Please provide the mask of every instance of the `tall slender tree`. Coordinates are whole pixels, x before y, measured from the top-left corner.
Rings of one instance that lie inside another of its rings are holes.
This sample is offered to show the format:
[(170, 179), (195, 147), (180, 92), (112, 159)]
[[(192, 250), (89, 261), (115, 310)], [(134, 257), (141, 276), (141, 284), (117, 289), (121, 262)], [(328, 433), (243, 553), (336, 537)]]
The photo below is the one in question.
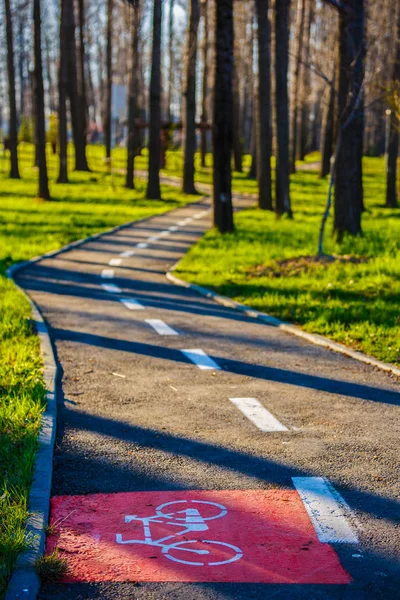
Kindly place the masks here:
[[(390, 117), (389, 143), (388, 147), (387, 164), (386, 199), (386, 206), (392, 208), (397, 208), (397, 191), (396, 187), (397, 181), (397, 163), (399, 147), (399, 135), (400, 121), (395, 111), (392, 109)], [(400, 8), (397, 6), (397, 27), (396, 36), (397, 36), (391, 85), (393, 92), (400, 83)]]
[(288, 88), (289, 42), (289, 22), (290, 0), (278, 0), (275, 6), (275, 67), (276, 89), (275, 94), (276, 116), (277, 145), (276, 168), (276, 213), (280, 215), (286, 212), (291, 216), (290, 185), (289, 144), (289, 111)]
[(257, 93), (258, 97), (257, 108), (257, 176), (259, 192), (258, 206), (262, 209), (269, 210), (273, 209), (272, 201), (271, 178), (271, 153), (272, 149), (271, 130), (271, 93), (270, 70), (270, 28), (268, 14), (269, 4), (269, 0), (256, 0), (256, 9), (258, 28), (258, 88)]
[(68, 183), (67, 147), (67, 109), (66, 105), (68, 86), (68, 70), (67, 51), (65, 33), (65, 8), (66, 0), (61, 0), (60, 13), (60, 46), (59, 53), (60, 57), (59, 64), (58, 87), (59, 93), (59, 104), (58, 109), (59, 121), (58, 125), (59, 145), (59, 168), (58, 183)]
[(132, 30), (131, 53), (131, 67), (129, 85), (128, 110), (128, 135), (127, 148), (128, 152), (126, 178), (126, 187), (129, 189), (134, 189), (134, 161), (139, 145), (139, 136), (137, 122), (139, 115), (139, 106), (138, 102), (139, 92), (139, 48), (141, 9), (139, 1), (134, 1), (132, 10), (133, 14)]
[(46, 158), (46, 137), (45, 126), (44, 93), (42, 59), (41, 24), (41, 0), (34, 0), (33, 5), (34, 41), (34, 70), (35, 93), (35, 107), (36, 113), (35, 117), (36, 141), (37, 154), (39, 171), (39, 180), (38, 197), (45, 200), (51, 200), (48, 184), (48, 178)]
[(306, 0), (297, 0), (297, 14), (294, 41), (294, 49), (292, 83), (291, 106), (291, 117), (290, 152), (290, 169), (293, 174), (296, 169), (296, 159), (298, 132), (299, 100), (300, 82), (301, 64), (304, 38), (305, 4)]
[(216, 15), (215, 54), (214, 112), (213, 119), (213, 203), (214, 225), (221, 233), (232, 232), (234, 228), (232, 198), (231, 164), (232, 142), (233, 108), (233, 63), (234, 41), (233, 14), (233, 0), (218, 0), (215, 4)]
[(202, 51), (203, 63), (202, 99), (201, 126), (201, 163), (202, 167), (206, 167), (207, 141), (207, 126), (209, 117), (208, 116), (208, 102), (209, 68), (208, 60), (209, 50), (209, 4), (208, 0), (203, 0), (201, 5), (203, 10), (204, 26), (203, 53)]
[(196, 79), (197, 47), (198, 29), (200, 17), (200, 7), (199, 0), (190, 0), (190, 12), (188, 37), (186, 75), (185, 86), (183, 95), (184, 101), (183, 121), (184, 127), (183, 131), (184, 135), (183, 150), (184, 163), (183, 168), (183, 192), (189, 194), (195, 194), (196, 190), (194, 181), (195, 169), (194, 163), (196, 148)]
[(175, 0), (170, 0), (169, 5), (169, 21), (168, 44), (168, 55), (169, 59), (168, 74), (168, 83), (167, 106), (167, 118), (168, 122), (171, 122), (173, 117), (172, 110), (173, 89), (174, 85), (174, 69), (175, 65), (174, 46), (174, 16)]
[(105, 101), (104, 124), (105, 147), (106, 157), (109, 160), (111, 156), (111, 148), (112, 142), (111, 138), (112, 134), (112, 117), (111, 113), (112, 109), (112, 62), (113, 40), (113, 7), (114, 3), (113, 0), (107, 0), (107, 38), (106, 61), (106, 97)]
[(361, 215), (363, 207), (362, 160), (364, 125), (363, 97), (364, 77), (365, 38), (364, 23), (364, 0), (347, 0), (339, 6), (339, 75), (338, 98), (338, 114), (340, 141), (336, 164), (335, 202), (334, 209), (334, 227), (338, 240), (342, 239), (345, 233), (356, 235), (361, 232)]
[(9, 129), (10, 159), (11, 164), (10, 173), (10, 178), (16, 179), (20, 178), (18, 162), (18, 150), (17, 117), (16, 102), (15, 79), (14, 51), (13, 38), (13, 25), (10, 0), (5, 0), (5, 14), (6, 28), (7, 50), (8, 93), (9, 97)]
[(148, 199), (161, 199), (160, 180), (161, 148), (160, 132), (161, 126), (161, 43), (162, 21), (162, 0), (154, 0), (153, 11), (153, 27), (152, 60), (150, 90), (150, 112), (149, 139), (149, 166), (147, 196)]

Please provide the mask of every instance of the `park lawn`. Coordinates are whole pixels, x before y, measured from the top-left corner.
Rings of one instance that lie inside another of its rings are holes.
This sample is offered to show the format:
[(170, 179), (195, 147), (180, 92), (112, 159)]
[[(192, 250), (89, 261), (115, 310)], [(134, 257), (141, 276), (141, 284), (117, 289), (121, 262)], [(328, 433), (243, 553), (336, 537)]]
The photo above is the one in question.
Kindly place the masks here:
[(339, 246), (331, 236), (332, 216), (328, 224), (325, 239), (325, 253), (358, 257), (359, 261), (334, 262), (325, 264), (289, 260), (298, 257), (316, 256), (318, 233), (326, 197), (327, 181), (319, 179), (314, 170), (298, 171), (292, 178), (292, 197), (294, 221), (284, 218), (277, 220), (272, 213), (251, 209), (235, 214), (236, 232), (223, 236), (212, 230), (186, 255), (176, 270), (177, 275), (188, 281), (207, 287), (261, 311), (300, 325), (307, 331), (321, 334), (390, 363), (400, 364), (400, 209), (395, 210), (383, 208), (385, 187), (384, 160), (379, 158), (364, 158), (364, 178), (366, 211), (363, 216), (363, 237), (347, 238)]
[(33, 167), (33, 147), (20, 145), (21, 181), (7, 179), (8, 165), (0, 162), (0, 425), (0, 599), (4, 594), (7, 582), (16, 558), (27, 542), (24, 538), (24, 524), (27, 512), (27, 503), (41, 415), (44, 408), (44, 392), (39, 342), (30, 325), (31, 312), (29, 303), (12, 282), (5, 278), (5, 269), (12, 264), (60, 247), (68, 243), (125, 222), (164, 212), (196, 199), (194, 196), (185, 196), (173, 188), (162, 186), (163, 201), (149, 201), (144, 198), (145, 183), (138, 181), (136, 191), (123, 189), (123, 179), (121, 175), (106, 176), (100, 148), (90, 147), (88, 151), (92, 173), (70, 173), (71, 185), (55, 185), (54, 180), (57, 169), (57, 157), (49, 154), (50, 187), (54, 202), (45, 202), (35, 199), (37, 174)]

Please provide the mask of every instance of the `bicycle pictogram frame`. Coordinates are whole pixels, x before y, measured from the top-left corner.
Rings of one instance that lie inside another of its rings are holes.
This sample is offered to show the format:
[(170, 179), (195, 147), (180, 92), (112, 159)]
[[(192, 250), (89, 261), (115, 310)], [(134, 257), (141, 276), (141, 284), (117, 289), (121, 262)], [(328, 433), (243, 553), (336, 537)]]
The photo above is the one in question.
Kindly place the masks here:
[[(140, 544), (149, 546), (160, 547), (165, 558), (175, 562), (192, 566), (219, 566), (235, 562), (241, 559), (243, 555), (242, 550), (236, 546), (222, 541), (200, 539), (193, 539), (168, 543), (169, 541), (192, 532), (202, 532), (208, 531), (209, 527), (206, 522), (222, 518), (228, 513), (226, 507), (218, 503), (200, 500), (176, 500), (159, 505), (155, 510), (155, 515), (147, 517), (139, 517), (135, 515), (125, 515), (125, 523), (136, 521), (142, 522), (144, 535), (143, 539), (136, 539), (124, 540), (122, 534), (116, 534), (116, 543), (121, 544)], [(182, 531), (157, 539), (153, 539), (150, 525), (155, 523), (162, 524), (183, 528)], [(215, 513), (210, 516), (202, 517), (201, 508), (212, 508)], [(221, 554), (221, 550), (226, 556), (222, 561), (220, 555), (218, 560), (212, 559), (212, 553)], [(179, 558), (182, 553), (192, 553), (194, 560)], [(208, 548), (194, 548), (193, 544), (207, 544)], [(197, 556), (208, 556), (204, 562), (197, 561)], [(174, 507), (182, 510), (169, 510)], [(169, 512), (164, 512), (165, 508)]]

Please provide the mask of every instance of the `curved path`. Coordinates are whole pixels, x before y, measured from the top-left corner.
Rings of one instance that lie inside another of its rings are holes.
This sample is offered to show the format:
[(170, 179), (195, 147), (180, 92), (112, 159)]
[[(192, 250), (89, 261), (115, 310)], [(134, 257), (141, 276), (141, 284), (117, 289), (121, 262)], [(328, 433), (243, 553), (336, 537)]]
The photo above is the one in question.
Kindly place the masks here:
[(394, 523), (399, 514), (397, 473), (399, 386), (388, 375), (279, 331), (168, 282), (164, 274), (204, 232), (211, 220), (207, 199), (155, 217), (28, 267), (18, 275), (18, 282), (38, 304), (47, 320), (63, 373), (51, 504), (56, 533), (49, 540), (50, 549), (57, 546), (70, 567), (69, 582), (43, 585), (40, 599), (181, 599), (189, 600), (271, 598), (398, 598), (398, 541)]

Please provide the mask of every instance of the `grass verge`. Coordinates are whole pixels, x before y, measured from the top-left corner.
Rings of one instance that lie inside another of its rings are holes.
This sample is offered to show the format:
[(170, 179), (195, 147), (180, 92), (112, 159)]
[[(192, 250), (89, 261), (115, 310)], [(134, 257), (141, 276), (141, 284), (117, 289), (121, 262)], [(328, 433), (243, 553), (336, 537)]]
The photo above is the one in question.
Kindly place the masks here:
[(318, 174), (311, 170), (298, 171), (292, 178), (292, 197), (294, 221), (283, 218), (277, 221), (273, 213), (250, 209), (235, 215), (236, 229), (235, 234), (222, 236), (215, 231), (210, 231), (185, 257), (176, 271), (177, 275), (188, 281), (207, 287), (259, 310), (300, 325), (307, 331), (321, 334), (355, 348), (386, 362), (400, 364), (399, 311), (400, 287), (400, 211), (384, 208), (385, 175), (383, 158), (364, 158), (364, 181), (366, 211), (363, 216), (363, 235), (357, 238), (348, 237), (338, 246), (330, 236), (331, 222), (328, 226), (325, 251), (331, 254), (357, 257), (362, 260), (337, 261), (323, 264), (297, 258), (312, 256), (316, 253), (319, 227), (326, 196), (327, 182), (318, 178)]
[(8, 180), (8, 163), (0, 163), (0, 352), (2, 359), (0, 363), (0, 599), (3, 595), (17, 555), (25, 548), (24, 525), (27, 513), (27, 503), (41, 415), (44, 407), (44, 392), (39, 342), (30, 325), (30, 306), (26, 299), (5, 276), (5, 269), (12, 264), (60, 247), (72, 241), (132, 220), (140, 219), (175, 208), (195, 199), (166, 186), (162, 187), (163, 201), (145, 200), (145, 183), (138, 181), (136, 190), (130, 191), (123, 188), (123, 177), (119, 175), (108, 176), (105, 171), (101, 148), (89, 147), (88, 152), (92, 173), (70, 173), (71, 184), (58, 186), (54, 182), (57, 172), (57, 156), (48, 155), (51, 192), (54, 202), (43, 202), (35, 199), (37, 187), (37, 173), (33, 168), (33, 146), (20, 144), (20, 165), (22, 180)]

